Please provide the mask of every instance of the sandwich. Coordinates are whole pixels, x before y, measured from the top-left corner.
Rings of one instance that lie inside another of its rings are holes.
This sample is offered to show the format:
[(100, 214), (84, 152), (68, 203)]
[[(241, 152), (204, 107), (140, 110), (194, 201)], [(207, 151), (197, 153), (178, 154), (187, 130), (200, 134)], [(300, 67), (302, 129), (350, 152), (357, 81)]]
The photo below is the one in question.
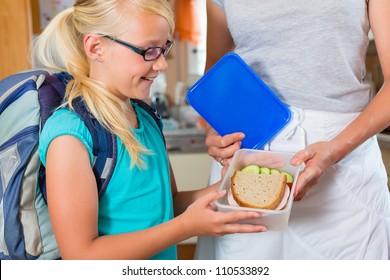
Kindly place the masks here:
[(286, 187), (287, 177), (285, 174), (261, 174), (249, 173), (236, 170), (231, 179), (231, 187), (232, 197), (239, 206), (246, 207), (274, 210), (283, 208), (287, 200), (289, 193), (289, 188)]

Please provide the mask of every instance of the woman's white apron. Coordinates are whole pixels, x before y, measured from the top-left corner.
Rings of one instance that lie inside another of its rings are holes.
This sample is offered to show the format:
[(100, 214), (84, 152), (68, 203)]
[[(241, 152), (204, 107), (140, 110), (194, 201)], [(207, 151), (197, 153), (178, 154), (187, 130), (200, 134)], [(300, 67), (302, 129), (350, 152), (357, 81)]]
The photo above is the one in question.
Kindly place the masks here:
[[(198, 237), (196, 259), (390, 259), (390, 197), (387, 185), (387, 176), (376, 137), (372, 137), (356, 149), (341, 161), (329, 169), (322, 177), (320, 183), (311, 189), (302, 200), (294, 202), (288, 228), (280, 232), (271, 231), (264, 233), (226, 235), (222, 237)], [(295, 152), (312, 143), (331, 139), (359, 115), (356, 113), (340, 113), (306, 110), (292, 107), (293, 119), (265, 148), (272, 151)], [(210, 183), (220, 180), (220, 164), (214, 161), (211, 172)]]

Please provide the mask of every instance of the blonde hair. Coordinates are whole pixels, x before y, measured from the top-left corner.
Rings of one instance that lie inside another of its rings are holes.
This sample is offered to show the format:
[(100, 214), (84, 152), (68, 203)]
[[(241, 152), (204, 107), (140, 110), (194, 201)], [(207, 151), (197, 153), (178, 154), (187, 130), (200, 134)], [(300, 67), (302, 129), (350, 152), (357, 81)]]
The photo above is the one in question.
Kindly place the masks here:
[(145, 166), (140, 154), (150, 152), (139, 143), (133, 134), (125, 117), (125, 107), (119, 98), (109, 92), (104, 85), (88, 77), (90, 68), (83, 44), (83, 37), (88, 33), (116, 36), (126, 31), (126, 22), (127, 12), (131, 9), (162, 16), (169, 22), (171, 35), (174, 29), (174, 17), (169, 3), (163, 0), (78, 0), (73, 7), (66, 9), (55, 17), (39, 37), (34, 41), (33, 52), (38, 61), (46, 67), (61, 71), (65, 71), (72, 75), (73, 79), (67, 85), (64, 103), (72, 109), (72, 103), (76, 98), (81, 97), (95, 118), (107, 129), (120, 138), (130, 155), (131, 159), (131, 166)]

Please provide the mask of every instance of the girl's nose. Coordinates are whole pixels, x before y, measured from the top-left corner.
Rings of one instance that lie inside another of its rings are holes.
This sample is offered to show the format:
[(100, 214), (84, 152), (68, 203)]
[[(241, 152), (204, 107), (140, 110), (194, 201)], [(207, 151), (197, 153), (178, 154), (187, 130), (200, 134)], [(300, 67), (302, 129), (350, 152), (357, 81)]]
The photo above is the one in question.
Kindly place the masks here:
[(159, 58), (158, 59), (154, 61), (153, 65), (153, 69), (155, 70), (162, 71), (166, 70), (168, 67), (168, 66), (165, 56), (161, 54)]

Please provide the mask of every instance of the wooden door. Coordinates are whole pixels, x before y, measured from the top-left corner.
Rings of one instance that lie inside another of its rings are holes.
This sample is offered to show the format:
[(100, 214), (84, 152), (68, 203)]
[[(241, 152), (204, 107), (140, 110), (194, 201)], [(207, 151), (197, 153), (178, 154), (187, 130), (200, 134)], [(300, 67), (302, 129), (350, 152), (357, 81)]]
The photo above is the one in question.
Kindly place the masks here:
[(31, 4), (31, 0), (1, 0), (0, 17), (0, 79), (16, 72), (31, 68), (29, 50), (32, 38)]

